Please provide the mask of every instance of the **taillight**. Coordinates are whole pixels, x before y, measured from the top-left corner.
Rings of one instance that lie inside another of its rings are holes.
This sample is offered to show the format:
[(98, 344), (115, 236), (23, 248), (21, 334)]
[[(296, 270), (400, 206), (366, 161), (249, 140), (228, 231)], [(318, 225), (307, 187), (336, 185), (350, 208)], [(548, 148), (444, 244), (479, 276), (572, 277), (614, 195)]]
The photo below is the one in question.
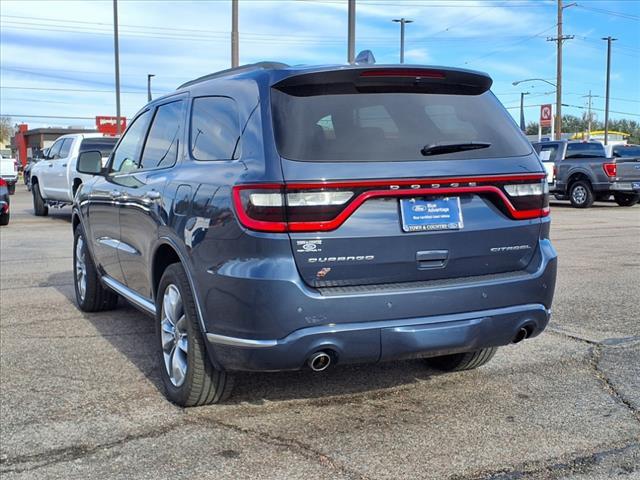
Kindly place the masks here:
[(370, 198), (393, 197), (421, 197), (472, 194), (483, 196), (493, 203), (507, 215), (515, 219), (532, 219), (546, 216), (549, 212), (549, 192), (545, 175), (536, 174), (482, 177), (382, 180), (365, 180), (349, 182), (328, 182), (280, 184), (253, 184), (237, 185), (233, 187), (233, 199), (236, 212), (242, 225), (252, 230), (271, 232), (305, 232), (334, 230), (344, 223), (354, 211)]
[(603, 165), (603, 169), (608, 177), (616, 177), (617, 175), (617, 164), (615, 163), (604, 163)]
[[(509, 197), (516, 211), (512, 214), (516, 218), (532, 218), (549, 215), (549, 187), (545, 178), (541, 182), (529, 183), (506, 184), (502, 187)], [(529, 212), (533, 213), (533, 216), (528, 216)], [(527, 215), (522, 216), (523, 212)], [(534, 212), (538, 212), (537, 216)]]

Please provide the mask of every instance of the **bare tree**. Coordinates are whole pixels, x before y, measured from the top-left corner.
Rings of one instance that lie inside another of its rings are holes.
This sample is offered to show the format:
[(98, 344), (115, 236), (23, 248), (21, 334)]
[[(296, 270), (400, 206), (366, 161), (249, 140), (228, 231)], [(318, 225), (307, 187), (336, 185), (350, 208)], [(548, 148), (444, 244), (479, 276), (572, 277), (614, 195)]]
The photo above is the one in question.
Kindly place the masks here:
[(0, 143), (8, 143), (13, 135), (14, 129), (11, 123), (11, 118), (3, 116), (4, 117), (0, 117)]

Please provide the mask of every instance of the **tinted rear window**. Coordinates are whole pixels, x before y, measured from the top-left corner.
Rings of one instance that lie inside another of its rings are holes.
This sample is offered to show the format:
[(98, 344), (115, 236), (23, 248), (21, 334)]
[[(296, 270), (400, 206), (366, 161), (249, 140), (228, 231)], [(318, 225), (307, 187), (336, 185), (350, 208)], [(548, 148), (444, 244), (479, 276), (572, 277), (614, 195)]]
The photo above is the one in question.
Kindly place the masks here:
[(103, 157), (108, 157), (116, 144), (118, 139), (114, 137), (107, 137), (103, 138), (91, 138), (83, 139), (80, 145), (80, 152), (91, 151), (100, 151)]
[(190, 145), (192, 156), (198, 160), (229, 160), (238, 158), (241, 132), (237, 107), (235, 101), (228, 97), (213, 96), (195, 98), (193, 102), (191, 116)]
[[(492, 93), (486, 92), (480, 95), (458, 95), (415, 93), (369, 93), (296, 96), (272, 89), (272, 105), (276, 142), (280, 155), (289, 159), (307, 161), (402, 161), (507, 157), (527, 155), (532, 151), (531, 146), (518, 130), (514, 122)], [(451, 142), (489, 142), (491, 146), (483, 149), (443, 154), (426, 157), (419, 153), (424, 146)]]
[(588, 143), (569, 143), (567, 146), (567, 152), (564, 158), (591, 157), (606, 157), (605, 149), (603, 145), (599, 143)]
[(614, 156), (625, 157), (640, 157), (640, 146), (622, 146), (620, 147), (614, 147), (613, 150)]

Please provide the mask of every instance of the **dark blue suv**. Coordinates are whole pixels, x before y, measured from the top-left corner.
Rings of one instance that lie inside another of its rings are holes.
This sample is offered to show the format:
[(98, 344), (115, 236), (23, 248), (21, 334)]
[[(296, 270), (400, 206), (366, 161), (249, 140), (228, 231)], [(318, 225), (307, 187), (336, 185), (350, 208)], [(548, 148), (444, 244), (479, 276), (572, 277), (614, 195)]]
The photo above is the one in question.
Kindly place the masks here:
[(158, 355), (168, 398), (184, 407), (219, 402), (230, 393), (235, 371), (323, 370), (332, 365), (422, 357), (432, 366), (445, 370), (465, 370), (485, 364), (500, 346), (538, 335), (548, 323), (556, 278), (556, 254), (549, 240), (548, 193), (544, 170), (534, 150), (490, 90), (492, 81), (486, 74), (458, 69), (415, 66), (370, 66), (292, 67), (275, 63), (261, 63), (209, 75), (182, 85), (176, 92), (147, 104), (133, 119), (104, 167), (99, 152), (84, 152), (78, 160), (78, 170), (96, 175), (78, 191), (73, 212), (75, 285), (78, 305), (86, 312), (115, 308), (119, 295), (156, 318)]

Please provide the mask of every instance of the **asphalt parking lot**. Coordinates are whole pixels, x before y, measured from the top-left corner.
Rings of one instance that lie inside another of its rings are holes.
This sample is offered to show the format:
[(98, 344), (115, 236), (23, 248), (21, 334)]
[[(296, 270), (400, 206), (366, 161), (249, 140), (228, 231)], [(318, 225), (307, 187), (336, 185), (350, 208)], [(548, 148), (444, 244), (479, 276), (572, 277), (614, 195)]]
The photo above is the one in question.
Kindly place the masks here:
[(552, 238), (561, 258), (552, 325), (541, 337), (501, 349), (491, 363), (475, 371), (442, 375), (415, 361), (337, 368), (319, 375), (306, 372), (239, 376), (234, 396), (224, 405), (183, 410), (165, 401), (153, 352), (152, 320), (123, 303), (116, 311), (87, 315), (76, 309), (73, 298), (70, 209), (52, 210), (48, 218), (33, 217), (30, 194), (20, 184), (12, 202), (12, 223), (0, 230), (0, 473), (3, 479), (78, 478), (190, 478), (213, 479), (263, 478), (400, 479), (581, 479), (640, 478), (640, 206), (624, 208), (598, 202), (591, 210), (576, 210), (560, 203), (552, 205)]

